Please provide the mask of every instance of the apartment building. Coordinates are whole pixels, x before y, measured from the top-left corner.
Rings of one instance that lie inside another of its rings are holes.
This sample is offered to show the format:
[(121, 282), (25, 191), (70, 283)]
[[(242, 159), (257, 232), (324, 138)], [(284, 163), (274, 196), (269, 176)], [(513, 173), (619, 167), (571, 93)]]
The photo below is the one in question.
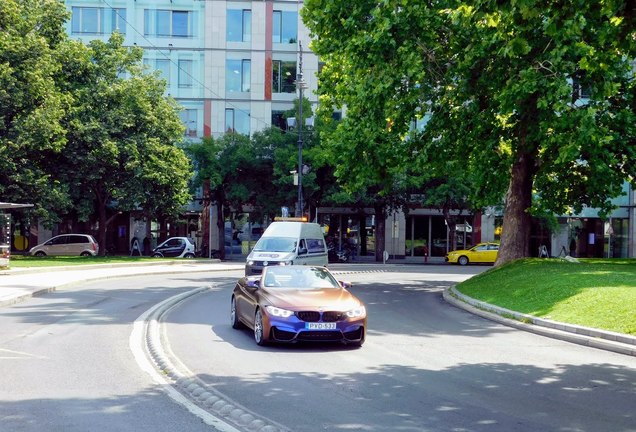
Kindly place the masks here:
[(72, 38), (88, 42), (94, 39), (107, 40), (115, 30), (125, 35), (125, 45), (143, 47), (144, 53), (143, 62), (152, 70), (157, 70), (167, 83), (167, 94), (175, 98), (184, 108), (181, 116), (186, 128), (186, 136), (193, 139), (205, 136), (220, 136), (229, 130), (248, 135), (273, 125), (284, 128), (282, 113), (292, 108), (294, 99), (298, 97), (296, 82), (302, 46), (303, 77), (307, 87), (303, 95), (314, 104), (318, 102), (316, 95), (318, 59), (308, 48), (309, 35), (298, 14), (303, 2), (295, 1), (153, 0), (66, 0), (65, 3), (73, 15), (66, 28)]

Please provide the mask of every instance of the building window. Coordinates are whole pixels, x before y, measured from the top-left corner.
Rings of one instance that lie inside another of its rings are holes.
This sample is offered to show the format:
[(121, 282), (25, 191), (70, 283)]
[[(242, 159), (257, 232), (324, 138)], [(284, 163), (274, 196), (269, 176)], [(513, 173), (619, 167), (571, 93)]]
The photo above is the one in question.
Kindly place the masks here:
[(195, 109), (186, 109), (180, 112), (180, 116), (181, 120), (185, 126), (185, 135), (189, 137), (196, 137), (198, 128), (198, 111)]
[(155, 64), (156, 70), (160, 71), (160, 78), (164, 79), (168, 87), (170, 84), (170, 60), (166, 59), (157, 59)]
[(585, 83), (582, 77), (575, 76), (572, 80), (573, 90), (573, 100), (574, 102), (579, 99), (589, 99), (591, 96), (591, 86)]
[(145, 30), (144, 34), (148, 36), (190, 37), (193, 36), (193, 13), (189, 11), (155, 10), (146, 9), (144, 12), (144, 24)]
[(285, 62), (287, 61), (273, 60), (272, 71), (272, 91), (275, 93), (295, 93), (296, 89), (295, 83), (296, 79), (296, 61)]
[(273, 31), (272, 38), (273, 43), (296, 43), (298, 39), (297, 32), (298, 34), (298, 16), (297, 12), (291, 11), (279, 11), (275, 10), (273, 13)]
[(178, 88), (193, 88), (193, 60), (178, 60)]
[(282, 130), (286, 130), (287, 128), (287, 124), (284, 115), (285, 115), (285, 111), (272, 110), (271, 119), (271, 126)]
[(226, 108), (225, 113), (225, 131), (229, 133), (238, 133), (246, 135), (249, 135), (250, 129), (250, 115), (248, 111), (239, 109), (230, 108)]
[(126, 34), (126, 9), (122, 8), (115, 8), (111, 10), (111, 33), (117, 31), (122, 34)]
[(251, 61), (246, 59), (239, 60), (229, 59), (226, 62), (226, 92), (250, 92), (251, 70)]
[(103, 32), (103, 11), (101, 8), (87, 7), (72, 7), (72, 32), (80, 34), (99, 34)]
[(227, 12), (227, 32), (226, 37), (228, 42), (247, 42), (251, 41), (251, 10), (241, 10), (229, 9)]

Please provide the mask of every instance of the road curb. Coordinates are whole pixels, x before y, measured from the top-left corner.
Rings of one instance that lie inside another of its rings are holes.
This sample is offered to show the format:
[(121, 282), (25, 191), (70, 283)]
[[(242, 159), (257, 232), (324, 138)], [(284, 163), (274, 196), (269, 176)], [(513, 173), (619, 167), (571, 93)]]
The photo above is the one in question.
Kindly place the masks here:
[(556, 339), (627, 355), (636, 356), (636, 337), (628, 335), (586, 327), (557, 322), (513, 311), (480, 301), (460, 293), (454, 286), (444, 290), (443, 295), (444, 300), (453, 305), (474, 314), (505, 325)]
[[(234, 425), (249, 431), (260, 432), (290, 432), (285, 427), (267, 421), (206, 385), (183, 366), (179, 367), (171, 360), (172, 352), (163, 343), (165, 335), (161, 328), (164, 315), (183, 301), (207, 291), (209, 287), (203, 287), (173, 296), (154, 306), (143, 314), (135, 321), (133, 333), (130, 338), (130, 346), (141, 368), (150, 374), (158, 384), (162, 385), (164, 390), (171, 398), (220, 432), (241, 432)], [(140, 346), (144, 356), (150, 363), (145, 362), (138, 348)]]

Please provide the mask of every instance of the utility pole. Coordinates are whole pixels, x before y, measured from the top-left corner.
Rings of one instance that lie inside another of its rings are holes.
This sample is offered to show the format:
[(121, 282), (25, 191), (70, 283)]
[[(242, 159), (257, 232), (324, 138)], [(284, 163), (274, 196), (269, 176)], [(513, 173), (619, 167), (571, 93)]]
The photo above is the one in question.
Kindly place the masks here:
[(302, 64), (302, 44), (299, 40), (299, 67), (297, 75), (296, 85), (299, 91), (299, 116), (297, 124), (298, 124), (298, 192), (296, 217), (302, 217), (303, 213), (303, 192), (302, 188), (303, 166), (302, 152), (303, 148), (303, 90), (306, 85), (303, 79)]

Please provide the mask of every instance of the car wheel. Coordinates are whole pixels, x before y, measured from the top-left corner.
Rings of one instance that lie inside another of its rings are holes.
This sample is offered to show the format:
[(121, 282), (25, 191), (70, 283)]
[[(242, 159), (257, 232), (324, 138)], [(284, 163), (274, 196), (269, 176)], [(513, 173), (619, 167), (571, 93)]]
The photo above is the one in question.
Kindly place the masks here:
[(37, 257), (42, 257), (46, 256), (46, 253), (42, 252), (44, 251), (39, 251), (34, 254)]
[(158, 253), (154, 253), (152, 256), (152, 257), (157, 258), (161, 258), (162, 256), (162, 254)]
[(230, 315), (232, 328), (237, 329), (241, 329), (243, 326), (241, 322), (239, 321), (236, 309), (236, 302), (235, 297), (232, 297), (231, 304), (231, 317)]
[(458, 263), (463, 266), (467, 265), (469, 262), (469, 261), (468, 257), (464, 256), (460, 256), (458, 260)]
[(194, 254), (190, 253), (186, 253), (184, 256), (184, 258), (190, 259), (195, 257)]
[(92, 255), (88, 252), (85, 251), (81, 253), (80, 256), (85, 257), (91, 256)]
[(264, 336), (263, 319), (261, 310), (257, 309), (255, 316), (254, 325), (254, 335), (255, 341), (257, 345), (262, 346), (266, 345), (266, 340), (265, 342)]

